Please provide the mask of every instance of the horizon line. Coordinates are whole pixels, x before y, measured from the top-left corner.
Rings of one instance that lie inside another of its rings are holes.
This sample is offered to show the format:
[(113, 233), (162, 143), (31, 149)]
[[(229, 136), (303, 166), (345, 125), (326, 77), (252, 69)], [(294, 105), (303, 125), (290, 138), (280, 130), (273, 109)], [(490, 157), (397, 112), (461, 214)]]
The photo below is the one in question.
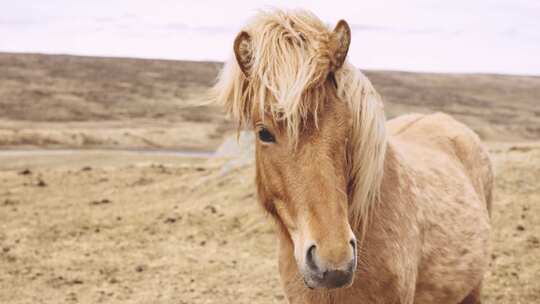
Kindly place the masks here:
[[(169, 58), (150, 57), (141, 56), (141, 57), (126, 55), (85, 54), (77, 53), (49, 52), (19, 51), (0, 50), (0, 54), (25, 55), (59, 56), (83, 57), (87, 58), (106, 59), (146, 60), (151, 61), (165, 61), (182, 62), (203, 63), (224, 64), (224, 61), (209, 59), (191, 59)], [(466, 75), (486, 75), (503, 76), (526, 77), (540, 77), (540, 73), (535, 74), (504, 72), (482, 71), (452, 71), (430, 70), (405, 70), (381, 68), (363, 68), (355, 66), (362, 71), (385, 72), (410, 73), (423, 74), (431, 74)]]

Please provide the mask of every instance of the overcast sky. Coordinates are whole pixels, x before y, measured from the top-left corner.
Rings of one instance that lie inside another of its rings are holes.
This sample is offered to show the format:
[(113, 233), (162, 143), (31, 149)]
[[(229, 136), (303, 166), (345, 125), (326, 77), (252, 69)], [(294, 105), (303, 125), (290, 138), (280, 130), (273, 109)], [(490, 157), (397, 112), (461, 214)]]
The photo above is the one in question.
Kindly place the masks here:
[(138, 0), (0, 0), (0, 51), (27, 52), (197, 60), (225, 60), (230, 56), (234, 37), (243, 23), (259, 9), (273, 7), (310, 9), (332, 27), (339, 19), (346, 19), (352, 27), (353, 37), (349, 58), (356, 66), (365, 69), (380, 69), (445, 72), (485, 72), (540, 75), (540, 0), (463, 0), (441, 1), (428, 0), (284, 1), (230, 0), (218, 1), (196, 0), (183, 1), (161, 0), (146, 1)]

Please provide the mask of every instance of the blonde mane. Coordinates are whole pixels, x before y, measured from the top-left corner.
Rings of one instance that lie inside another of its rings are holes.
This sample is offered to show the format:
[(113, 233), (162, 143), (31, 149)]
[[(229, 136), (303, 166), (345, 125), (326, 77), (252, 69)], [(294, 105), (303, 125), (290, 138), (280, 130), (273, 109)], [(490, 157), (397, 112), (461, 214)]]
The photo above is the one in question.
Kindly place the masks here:
[[(318, 108), (329, 98), (324, 85), (328, 74), (333, 68), (333, 56), (336, 43), (332, 31), (315, 16), (307, 11), (275, 11), (259, 13), (244, 30), (250, 34), (252, 59), (248, 76), (244, 75), (234, 57), (227, 62), (213, 91), (215, 100), (224, 105), (228, 113), (232, 115), (240, 128), (252, 125), (252, 117), (257, 110), (262, 114), (270, 115), (274, 120), (285, 122), (287, 132), (290, 140), (296, 142), (300, 135), (301, 125), (310, 115), (317, 121)], [(348, 157), (350, 217), (352, 227), (358, 228), (361, 223), (364, 229), (368, 223), (370, 211), (378, 199), (382, 180), (386, 143), (385, 119), (381, 99), (367, 78), (352, 65), (346, 63), (334, 72), (337, 88), (338, 98), (349, 105), (353, 120), (349, 141)]]

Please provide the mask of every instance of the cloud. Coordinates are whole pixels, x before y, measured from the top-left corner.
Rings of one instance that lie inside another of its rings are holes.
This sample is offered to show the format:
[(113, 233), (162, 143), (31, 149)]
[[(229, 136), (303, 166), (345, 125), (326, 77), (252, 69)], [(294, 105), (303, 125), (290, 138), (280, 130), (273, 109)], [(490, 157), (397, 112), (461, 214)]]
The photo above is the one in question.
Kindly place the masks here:
[(229, 33), (234, 32), (235, 28), (231, 27), (221, 26), (193, 26), (182, 23), (170, 23), (159, 27), (162, 29), (176, 31), (187, 31), (203, 33), (208, 34), (212, 34)]
[(351, 30), (354, 31), (380, 31), (382, 32), (395, 31), (395, 29), (391, 27), (383, 26), (372, 25), (362, 24), (350, 24)]
[(23, 16), (19, 17), (9, 18), (0, 16), (0, 26), (9, 27), (14, 27), (18, 28), (23, 27), (28, 27), (43, 24), (43, 21), (35, 18), (27, 17)]

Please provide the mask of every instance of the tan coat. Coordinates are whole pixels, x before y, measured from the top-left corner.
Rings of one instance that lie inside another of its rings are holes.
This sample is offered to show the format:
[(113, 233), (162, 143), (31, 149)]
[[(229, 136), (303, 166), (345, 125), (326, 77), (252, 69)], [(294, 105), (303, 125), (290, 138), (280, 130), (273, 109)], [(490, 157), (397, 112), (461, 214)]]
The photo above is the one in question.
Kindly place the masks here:
[(280, 242), (279, 269), (287, 298), (293, 304), (413, 303), (470, 304), (479, 302), (481, 283), (489, 261), (489, 213), (491, 201), (492, 175), (490, 161), (477, 136), (467, 127), (444, 114), (403, 116), (386, 123), (381, 99), (367, 78), (345, 60), (351, 39), (351, 28), (342, 19), (332, 31), (314, 15), (305, 11), (277, 11), (261, 12), (237, 36), (233, 45), (235, 58), (227, 62), (213, 91), (217, 102), (222, 103), (240, 126), (252, 128), (256, 134), (256, 180), (259, 199), (263, 207), (276, 221)]
[(286, 291), (290, 296), (290, 303), (413, 303), (418, 304), (429, 303), (452, 304), (459, 303), (471, 294), (463, 303), (476, 303), (483, 274), (487, 270), (489, 258), (490, 207), (493, 176), (488, 155), (477, 136), (468, 128), (445, 114), (439, 113), (431, 115), (409, 115), (396, 118), (387, 123), (390, 135), (387, 152), (382, 190), (382, 200), (375, 208), (365, 243), (362, 247), (355, 281), (351, 287), (334, 291), (306, 290), (296, 278), (297, 274), (295, 261), (291, 253), (292, 245), (282, 234), (280, 248), (280, 270)]

